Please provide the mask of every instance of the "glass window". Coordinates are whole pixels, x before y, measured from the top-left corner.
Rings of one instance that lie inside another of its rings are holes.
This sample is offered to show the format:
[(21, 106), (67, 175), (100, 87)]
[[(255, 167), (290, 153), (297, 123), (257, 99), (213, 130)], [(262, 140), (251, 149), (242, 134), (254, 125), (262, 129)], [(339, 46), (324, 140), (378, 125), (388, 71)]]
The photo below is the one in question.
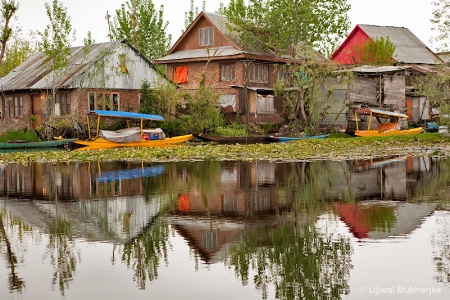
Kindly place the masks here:
[(199, 33), (200, 37), (199, 38), (200, 42), (200, 46), (209, 46), (214, 44), (214, 31), (213, 27), (208, 27), (206, 28), (200, 28)]

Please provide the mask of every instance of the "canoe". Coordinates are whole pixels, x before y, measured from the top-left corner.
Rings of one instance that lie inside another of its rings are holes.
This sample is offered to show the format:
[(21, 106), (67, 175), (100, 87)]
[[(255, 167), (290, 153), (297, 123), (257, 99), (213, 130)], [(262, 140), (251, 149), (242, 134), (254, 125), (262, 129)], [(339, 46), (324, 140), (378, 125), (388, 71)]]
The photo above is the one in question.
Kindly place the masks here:
[[(91, 135), (90, 130), (88, 140), (75, 140), (73, 143), (79, 146), (76, 150), (93, 150), (117, 148), (130, 147), (172, 147), (190, 140), (194, 138), (192, 134), (167, 138), (162, 130), (159, 128), (144, 129), (144, 121), (164, 121), (163, 117), (159, 115), (154, 115), (139, 113), (119, 111), (93, 110), (86, 115), (88, 128), (91, 128), (89, 117), (96, 117), (96, 127), (95, 134)], [(140, 127), (130, 127), (122, 129), (116, 131), (102, 130), (100, 126), (102, 118), (125, 120), (127, 124), (134, 123), (139, 123)]]
[[(423, 132), (423, 128), (419, 127), (410, 129), (400, 129), (401, 125), (401, 120), (407, 121), (408, 117), (406, 114), (395, 112), (388, 111), (372, 108), (359, 108), (355, 110), (356, 129), (354, 133), (355, 136), (364, 137), (379, 137), (384, 136), (407, 135), (414, 135), (419, 134)], [(368, 121), (366, 117), (367, 126), (367, 130), (360, 130), (359, 125), (360, 116), (368, 116)], [(373, 118), (379, 122), (376, 127), (376, 129), (371, 128)], [(385, 122), (381, 122), (382, 118)]]
[(194, 138), (190, 133), (189, 135), (179, 136), (170, 138), (166, 138), (159, 140), (144, 140), (133, 142), (113, 142), (109, 140), (103, 138), (99, 138), (92, 140), (76, 140), (72, 142), (83, 147), (77, 149), (75, 150), (90, 150), (109, 149), (113, 148), (134, 147), (162, 147), (160, 148), (175, 146), (182, 143), (186, 142)]
[(225, 144), (248, 144), (263, 143), (267, 143), (274, 142), (274, 140), (271, 140), (268, 136), (262, 135), (237, 136), (221, 136), (205, 134), (196, 134), (195, 137), (203, 141), (208, 142), (213, 142)]
[(423, 128), (421, 127), (416, 127), (418, 128), (414, 128), (406, 130), (359, 130), (354, 132), (355, 136), (364, 137), (378, 137), (384, 136), (405, 135), (415, 135), (419, 134), (423, 132)]
[(277, 136), (269, 136), (269, 138), (279, 142), (284, 142), (301, 140), (310, 139), (320, 139), (325, 138), (329, 136), (329, 134), (323, 134), (323, 135), (305, 136), (299, 137), (295, 137)]
[(0, 143), (0, 149), (23, 149), (44, 148), (50, 148), (59, 147), (68, 144), (77, 140), (77, 139), (73, 138), (75, 139), (60, 139), (48, 141), (31, 142), (25, 141), (13, 141), (5, 143)]

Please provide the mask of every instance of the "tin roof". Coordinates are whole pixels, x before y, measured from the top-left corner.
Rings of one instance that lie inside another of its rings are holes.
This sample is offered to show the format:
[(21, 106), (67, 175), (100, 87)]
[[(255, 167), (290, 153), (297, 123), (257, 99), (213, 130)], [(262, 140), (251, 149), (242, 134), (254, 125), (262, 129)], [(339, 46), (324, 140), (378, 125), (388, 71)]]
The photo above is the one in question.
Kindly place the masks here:
[(177, 60), (197, 58), (214, 57), (227, 57), (242, 54), (246, 52), (238, 49), (232, 46), (226, 46), (224, 47), (213, 48), (205, 49), (199, 49), (179, 51), (174, 52), (168, 55), (158, 59), (158, 61), (162, 61)]
[(395, 60), (400, 63), (425, 64), (439, 64), (443, 62), (419, 39), (407, 28), (402, 27), (382, 26), (359, 24), (358, 25), (369, 37), (376, 39), (381, 37), (385, 38), (389, 37), (389, 39), (396, 47), (394, 55)]
[[(61, 74), (57, 74), (51, 70), (46, 62), (47, 57), (44, 52), (39, 52), (34, 54), (28, 59), (5, 76), (0, 79), (0, 89), (3, 91), (26, 90), (40, 90), (51, 89), (52, 87), (63, 88), (74, 88), (73, 78), (81, 74), (112, 50), (120, 46), (122, 43), (127, 44), (125, 41), (114, 41), (112, 42), (100, 43), (87, 46), (72, 47), (70, 50), (69, 65), (69, 69)], [(135, 48), (128, 44), (136, 53), (140, 53)], [(151, 62), (144, 58), (150, 65)]]

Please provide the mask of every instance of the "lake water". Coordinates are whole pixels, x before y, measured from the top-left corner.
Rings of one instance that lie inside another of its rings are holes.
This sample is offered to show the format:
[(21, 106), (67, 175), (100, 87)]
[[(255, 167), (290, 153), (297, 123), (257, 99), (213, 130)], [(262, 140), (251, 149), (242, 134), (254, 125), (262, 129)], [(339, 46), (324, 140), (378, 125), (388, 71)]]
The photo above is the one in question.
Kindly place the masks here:
[(383, 160), (295, 162), (187, 162), (148, 164), (117, 162), (0, 164), (0, 299), (196, 299), (450, 299), (450, 160), (433, 159), (429, 157), (397, 157)]

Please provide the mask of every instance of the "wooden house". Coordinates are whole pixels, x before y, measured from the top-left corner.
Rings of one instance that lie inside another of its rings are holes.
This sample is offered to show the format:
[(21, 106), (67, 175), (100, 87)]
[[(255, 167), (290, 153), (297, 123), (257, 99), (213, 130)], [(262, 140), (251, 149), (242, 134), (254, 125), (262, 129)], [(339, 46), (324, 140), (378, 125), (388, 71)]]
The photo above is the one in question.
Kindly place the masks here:
[(44, 52), (35, 53), (31, 57), (0, 80), (0, 88), (2, 93), (0, 97), (0, 133), (16, 129), (31, 128), (35, 129), (51, 120), (55, 121), (64, 119), (72, 124), (77, 123), (81, 125), (85, 122), (85, 115), (90, 110), (96, 109), (130, 111), (138, 111), (140, 107), (140, 90), (143, 82), (147, 81), (153, 89), (168, 82), (165, 77), (156, 71), (153, 64), (126, 41), (115, 41), (71, 48), (68, 66), (62, 71), (55, 71), (49, 68), (48, 59)]
[[(426, 97), (416, 95), (414, 89), (415, 78), (435, 72), (436, 66), (442, 64), (443, 60), (432, 51), (407, 28), (401, 27), (366, 25), (360, 24), (355, 27), (344, 41), (332, 55), (331, 59), (355, 75), (351, 87), (348, 115), (352, 116), (352, 108), (363, 106), (379, 107), (383, 109), (402, 112), (407, 114), (412, 122), (420, 123), (431, 118), (431, 108)], [(371, 39), (375, 40), (381, 38), (388, 39), (396, 47), (391, 60), (392, 64), (388, 66), (364, 66), (354, 47)], [(349, 126), (351, 126), (352, 121), (350, 117)]]
[[(274, 87), (277, 79), (287, 75), (285, 71), (277, 66), (284, 65), (289, 61), (288, 57), (280, 55), (269, 49), (260, 50), (253, 47), (244, 46), (239, 39), (239, 34), (231, 31), (227, 28), (227, 20), (225, 16), (213, 13), (201, 12), (165, 56), (155, 60), (154, 64), (162, 64), (166, 66), (167, 77), (177, 83), (179, 90), (193, 94), (198, 90), (202, 73), (205, 73), (205, 85), (213, 88), (219, 95), (219, 102), (231, 120), (240, 115), (242, 123), (249, 115), (249, 122), (262, 123), (285, 123), (283, 98), (274, 95)], [(325, 59), (317, 53), (318, 57)]]

